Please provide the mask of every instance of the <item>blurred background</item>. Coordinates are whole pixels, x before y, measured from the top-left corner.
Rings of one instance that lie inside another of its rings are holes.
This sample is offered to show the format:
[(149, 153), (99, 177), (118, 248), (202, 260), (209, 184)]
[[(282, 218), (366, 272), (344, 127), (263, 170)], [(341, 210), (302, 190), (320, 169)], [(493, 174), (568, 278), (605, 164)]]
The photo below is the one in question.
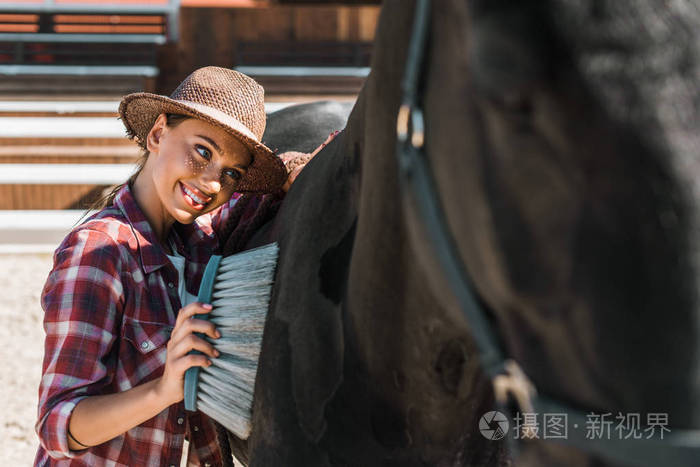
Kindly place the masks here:
[[(115, 115), (121, 95), (142, 90), (167, 95), (193, 70), (207, 64), (233, 68), (255, 77), (266, 89), (267, 110), (273, 111), (290, 104), (322, 99), (354, 100), (368, 72), (372, 41), (379, 11), (379, 1), (333, 2), (303, 2), (292, 0), (108, 0), (0, 0), (0, 248), (9, 251), (23, 248), (52, 250), (79, 213), (62, 211), (79, 211), (96, 199), (107, 185), (125, 180), (138, 153), (136, 146), (124, 138), (124, 130)], [(14, 243), (25, 247), (8, 247)]]
[(368, 73), (374, 35), (381, 0), (309, 1), (287, 0), (0, 0), (0, 293), (0, 350), (0, 399), (6, 405), (0, 416), (0, 465), (31, 465), (38, 441), (33, 431), (43, 348), (42, 310), (38, 299), (52, 262), (51, 253), (88, 207), (108, 187), (127, 179), (140, 152), (134, 143), (126, 139), (122, 125), (116, 116), (121, 95), (144, 90), (167, 95), (194, 69), (208, 65), (233, 68), (252, 76), (265, 87), (268, 113), (292, 104), (324, 99), (354, 101)]

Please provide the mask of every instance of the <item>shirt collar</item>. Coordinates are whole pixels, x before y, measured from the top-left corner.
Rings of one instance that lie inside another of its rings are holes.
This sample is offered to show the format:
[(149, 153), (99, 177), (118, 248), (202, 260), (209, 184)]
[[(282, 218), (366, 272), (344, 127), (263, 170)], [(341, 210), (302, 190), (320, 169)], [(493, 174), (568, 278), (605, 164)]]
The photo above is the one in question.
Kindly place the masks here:
[(127, 182), (118, 192), (114, 200), (114, 205), (118, 207), (130, 225), (136, 241), (142, 265), (145, 273), (147, 274), (154, 271), (168, 263), (168, 259), (165, 252), (159, 243), (155, 233), (135, 199), (131, 188)]
[[(169, 263), (166, 253), (160, 244), (155, 233), (135, 199), (130, 184), (125, 184), (115, 196), (114, 205), (118, 207), (130, 225), (135, 237), (143, 268), (146, 274), (150, 273)], [(206, 247), (200, 242), (206, 235), (196, 223), (186, 224), (175, 222), (172, 227), (167, 240), (171, 242), (179, 253), (190, 261), (192, 254), (197, 257), (205, 252), (199, 250)]]

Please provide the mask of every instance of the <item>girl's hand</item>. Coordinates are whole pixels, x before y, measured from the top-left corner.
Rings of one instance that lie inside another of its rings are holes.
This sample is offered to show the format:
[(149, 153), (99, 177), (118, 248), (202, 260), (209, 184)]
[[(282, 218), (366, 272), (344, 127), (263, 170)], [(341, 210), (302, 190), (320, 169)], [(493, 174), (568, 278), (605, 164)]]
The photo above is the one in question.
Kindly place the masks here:
[[(219, 353), (210, 343), (193, 333), (197, 332), (202, 333), (214, 339), (220, 338), (220, 334), (213, 323), (207, 320), (196, 319), (189, 319), (198, 314), (209, 313), (213, 307), (209, 304), (193, 303), (184, 307), (179, 311), (175, 325), (167, 345), (167, 353), (164, 372), (158, 383), (158, 394), (170, 405), (179, 402), (184, 399), (184, 375), (187, 369), (194, 366), (208, 367), (212, 362), (208, 359), (218, 357)], [(187, 355), (192, 350), (198, 350), (204, 354)]]
[(329, 135), (327, 139), (311, 153), (307, 154), (295, 152), (290, 152), (282, 154), (280, 156), (287, 167), (289, 171), (288, 177), (282, 188), (285, 192), (287, 192), (296, 178), (305, 166), (312, 158), (335, 138), (341, 131), (335, 131)]
[(337, 131), (332, 132), (323, 143), (314, 150), (311, 154), (312, 158), (314, 156), (327, 145), (340, 133), (340, 130), (335, 130)]

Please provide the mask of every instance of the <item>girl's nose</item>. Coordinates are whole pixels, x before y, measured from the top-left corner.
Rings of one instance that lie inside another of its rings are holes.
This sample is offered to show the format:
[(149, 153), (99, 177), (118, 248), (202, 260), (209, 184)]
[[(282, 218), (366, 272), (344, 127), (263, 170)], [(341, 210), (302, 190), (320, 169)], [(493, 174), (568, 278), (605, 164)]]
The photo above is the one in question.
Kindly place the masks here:
[(201, 177), (203, 188), (207, 190), (208, 194), (215, 195), (221, 191), (221, 171), (213, 164), (209, 164), (206, 169), (202, 172)]

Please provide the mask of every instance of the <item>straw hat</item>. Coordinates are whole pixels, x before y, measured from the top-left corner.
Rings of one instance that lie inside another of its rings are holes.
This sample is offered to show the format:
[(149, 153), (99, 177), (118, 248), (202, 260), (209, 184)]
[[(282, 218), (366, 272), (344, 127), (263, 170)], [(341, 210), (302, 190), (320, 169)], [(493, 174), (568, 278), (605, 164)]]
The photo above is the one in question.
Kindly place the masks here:
[(235, 191), (245, 193), (262, 193), (276, 191), (286, 180), (287, 172), (282, 161), (267, 147), (261, 141), (266, 123), (263, 88), (251, 78), (234, 70), (210, 66), (196, 70), (190, 74), (169, 97), (155, 94), (140, 92), (124, 96), (120, 104), (119, 111), (120, 117), (126, 128), (128, 136), (136, 140), (138, 144), (145, 148), (147, 135), (159, 114), (165, 113), (186, 115), (203, 120), (222, 128), (230, 133), (243, 143), (251, 152), (253, 160), (245, 176), (241, 180)]

